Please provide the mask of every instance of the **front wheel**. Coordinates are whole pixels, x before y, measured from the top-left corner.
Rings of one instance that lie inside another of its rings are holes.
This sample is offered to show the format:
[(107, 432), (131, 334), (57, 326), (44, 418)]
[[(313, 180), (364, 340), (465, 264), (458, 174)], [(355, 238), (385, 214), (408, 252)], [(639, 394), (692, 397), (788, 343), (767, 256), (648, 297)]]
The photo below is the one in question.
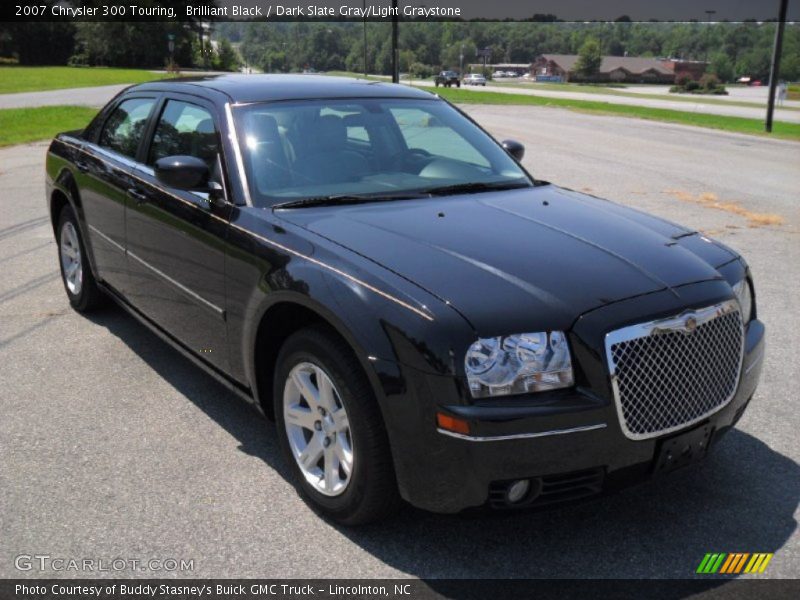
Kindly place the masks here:
[(299, 491), (316, 510), (343, 524), (354, 525), (375, 521), (387, 516), (397, 508), (399, 499), (388, 441), (380, 411), (370, 385), (349, 346), (326, 329), (310, 328), (294, 333), (285, 343), (278, 356), (273, 394), (277, 429), (282, 449), (293, 470)]

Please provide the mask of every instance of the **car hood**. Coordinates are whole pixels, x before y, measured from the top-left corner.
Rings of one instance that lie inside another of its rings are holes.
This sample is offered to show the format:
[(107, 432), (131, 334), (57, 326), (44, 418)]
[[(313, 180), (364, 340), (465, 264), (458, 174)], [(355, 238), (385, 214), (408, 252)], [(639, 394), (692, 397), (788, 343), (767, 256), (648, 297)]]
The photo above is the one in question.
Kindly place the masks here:
[(670, 288), (677, 294), (679, 285), (721, 278), (716, 268), (736, 258), (734, 252), (688, 229), (602, 199), (549, 185), (534, 188), (427, 199), (278, 211), (281, 217), (339, 244), (392, 271), (453, 306), (470, 322), (479, 335), (503, 335), (525, 324), (530, 329), (566, 329), (584, 312), (622, 299)]

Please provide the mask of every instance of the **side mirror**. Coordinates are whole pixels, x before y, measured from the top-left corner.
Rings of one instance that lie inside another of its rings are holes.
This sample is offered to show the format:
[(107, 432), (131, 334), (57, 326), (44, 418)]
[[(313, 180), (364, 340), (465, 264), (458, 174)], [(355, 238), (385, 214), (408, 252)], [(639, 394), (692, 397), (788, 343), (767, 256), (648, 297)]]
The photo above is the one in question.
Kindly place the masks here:
[(504, 140), (502, 143), (503, 148), (516, 160), (520, 162), (523, 158), (525, 153), (525, 149), (524, 145), (514, 140)]
[(207, 164), (201, 159), (192, 156), (176, 155), (162, 158), (156, 161), (154, 171), (157, 180), (166, 186), (188, 191), (210, 192), (209, 178), (210, 174)]

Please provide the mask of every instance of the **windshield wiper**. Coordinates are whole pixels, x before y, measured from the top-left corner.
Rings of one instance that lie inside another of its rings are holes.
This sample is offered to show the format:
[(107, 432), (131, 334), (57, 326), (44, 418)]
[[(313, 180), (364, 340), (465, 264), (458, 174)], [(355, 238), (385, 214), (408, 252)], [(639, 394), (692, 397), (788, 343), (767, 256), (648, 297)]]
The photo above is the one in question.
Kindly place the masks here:
[(306, 207), (329, 206), (351, 204), (357, 204), (373, 202), (392, 201), (414, 199), (424, 197), (419, 194), (376, 194), (360, 195), (342, 194), (340, 195), (335, 195), (312, 197), (295, 200), (274, 205), (272, 209), (302, 208)]
[(424, 193), (433, 196), (475, 193), (487, 191), (492, 191), (514, 189), (526, 187), (530, 187), (530, 184), (526, 182), (493, 182), (473, 182), (443, 186), (426, 189)]

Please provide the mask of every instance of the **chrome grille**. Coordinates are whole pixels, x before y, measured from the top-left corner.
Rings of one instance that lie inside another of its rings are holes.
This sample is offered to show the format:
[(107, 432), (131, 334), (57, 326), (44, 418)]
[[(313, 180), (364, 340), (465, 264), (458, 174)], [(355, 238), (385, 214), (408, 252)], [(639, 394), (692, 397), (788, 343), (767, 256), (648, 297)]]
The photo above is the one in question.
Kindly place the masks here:
[(617, 410), (623, 431), (628, 438), (640, 440), (671, 432), (698, 422), (729, 403), (736, 390), (743, 357), (743, 327), (737, 301), (733, 300), (670, 318), (631, 326), (609, 333), (606, 337), (606, 353)]

